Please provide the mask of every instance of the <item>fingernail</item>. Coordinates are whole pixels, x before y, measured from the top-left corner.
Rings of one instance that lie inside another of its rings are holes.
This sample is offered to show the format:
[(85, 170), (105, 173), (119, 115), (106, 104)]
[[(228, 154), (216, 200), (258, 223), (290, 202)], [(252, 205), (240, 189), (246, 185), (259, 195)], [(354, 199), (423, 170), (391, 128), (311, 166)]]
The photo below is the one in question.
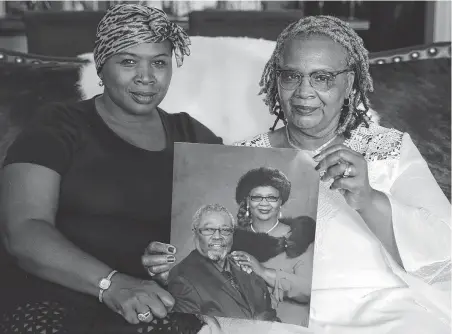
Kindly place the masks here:
[(175, 257), (171, 255), (169, 256), (167, 256), (167, 262), (172, 263), (176, 262), (175, 261)]
[(318, 154), (313, 157), (313, 158), (315, 161), (319, 161), (320, 159), (320, 154)]
[(317, 170), (317, 172), (320, 168), (320, 164), (318, 164), (315, 166), (315, 170)]
[(169, 253), (174, 254), (176, 253), (176, 248), (173, 246), (169, 246), (167, 250), (168, 250)]

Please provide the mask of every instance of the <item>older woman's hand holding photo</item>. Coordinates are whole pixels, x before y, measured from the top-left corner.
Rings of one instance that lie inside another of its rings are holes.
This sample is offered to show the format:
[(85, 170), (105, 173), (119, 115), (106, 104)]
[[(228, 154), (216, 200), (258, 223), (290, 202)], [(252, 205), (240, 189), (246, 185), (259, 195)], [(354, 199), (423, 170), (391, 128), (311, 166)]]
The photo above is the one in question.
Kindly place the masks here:
[(385, 194), (371, 187), (368, 175), (368, 165), (363, 155), (355, 151), (344, 145), (340, 144), (330, 146), (322, 151), (317, 155), (313, 157), (318, 163), (315, 169), (319, 171), (321, 176), (321, 181), (326, 183), (331, 182), (330, 189), (339, 191), (344, 197), (349, 206), (357, 211), (373, 232), (385, 246), (386, 250), (389, 252), (399, 265), (403, 266), (397, 247), (392, 224), (392, 219), (391, 206), (389, 200)]
[(313, 157), (318, 163), (315, 169), (319, 171), (321, 176), (321, 181), (326, 182), (333, 180), (330, 189), (340, 189), (348, 204), (356, 210), (362, 210), (367, 208), (372, 201), (372, 197), (374, 190), (369, 184), (367, 163), (362, 154), (356, 152), (342, 144), (331, 146), (323, 150), (317, 155)]

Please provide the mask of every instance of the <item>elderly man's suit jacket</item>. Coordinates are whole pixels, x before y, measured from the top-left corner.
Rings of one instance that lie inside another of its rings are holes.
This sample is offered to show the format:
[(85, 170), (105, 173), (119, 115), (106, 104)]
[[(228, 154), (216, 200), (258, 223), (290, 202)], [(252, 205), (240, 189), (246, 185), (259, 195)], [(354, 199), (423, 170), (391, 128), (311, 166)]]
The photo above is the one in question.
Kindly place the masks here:
[(235, 276), (244, 298), (240, 294), (214, 265), (211, 260), (201, 255), (198, 251), (194, 250), (180, 263), (171, 270), (169, 278), (168, 290), (176, 300), (174, 311), (218, 316), (250, 319), (275, 320), (275, 311), (272, 309), (270, 295), (264, 280), (253, 273), (247, 274), (231, 262), (231, 271)]

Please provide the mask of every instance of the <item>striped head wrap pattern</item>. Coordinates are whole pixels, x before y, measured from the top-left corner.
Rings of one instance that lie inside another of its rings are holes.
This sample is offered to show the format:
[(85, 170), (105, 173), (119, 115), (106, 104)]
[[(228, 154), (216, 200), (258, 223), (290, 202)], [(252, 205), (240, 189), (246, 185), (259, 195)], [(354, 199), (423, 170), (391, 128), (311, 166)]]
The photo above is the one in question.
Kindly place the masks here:
[(178, 68), (182, 65), (184, 56), (190, 55), (189, 45), (191, 44), (189, 37), (183, 29), (178, 25), (170, 21), (164, 11), (156, 8), (133, 4), (120, 4), (112, 7), (108, 10), (98, 25), (97, 29), (94, 53), (95, 66), (98, 73), (100, 72), (107, 59), (117, 53), (139, 44), (146, 43), (160, 43), (168, 39), (172, 44)]

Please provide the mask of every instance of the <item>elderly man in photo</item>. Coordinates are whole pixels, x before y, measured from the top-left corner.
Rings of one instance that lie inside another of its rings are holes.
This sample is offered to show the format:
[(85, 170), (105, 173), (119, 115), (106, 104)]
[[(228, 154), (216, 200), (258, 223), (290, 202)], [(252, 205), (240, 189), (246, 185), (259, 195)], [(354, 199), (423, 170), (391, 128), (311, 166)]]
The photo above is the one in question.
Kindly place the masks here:
[(234, 262), (229, 253), (232, 247), (234, 231), (236, 224), (234, 217), (226, 208), (218, 204), (209, 204), (198, 209), (194, 216), (192, 229), (194, 236), (195, 249), (183, 260), (171, 270), (168, 283), (168, 289), (176, 301), (173, 311), (216, 316), (277, 321), (276, 313), (272, 307), (269, 292), (263, 279), (253, 273), (247, 273), (241, 270)]

